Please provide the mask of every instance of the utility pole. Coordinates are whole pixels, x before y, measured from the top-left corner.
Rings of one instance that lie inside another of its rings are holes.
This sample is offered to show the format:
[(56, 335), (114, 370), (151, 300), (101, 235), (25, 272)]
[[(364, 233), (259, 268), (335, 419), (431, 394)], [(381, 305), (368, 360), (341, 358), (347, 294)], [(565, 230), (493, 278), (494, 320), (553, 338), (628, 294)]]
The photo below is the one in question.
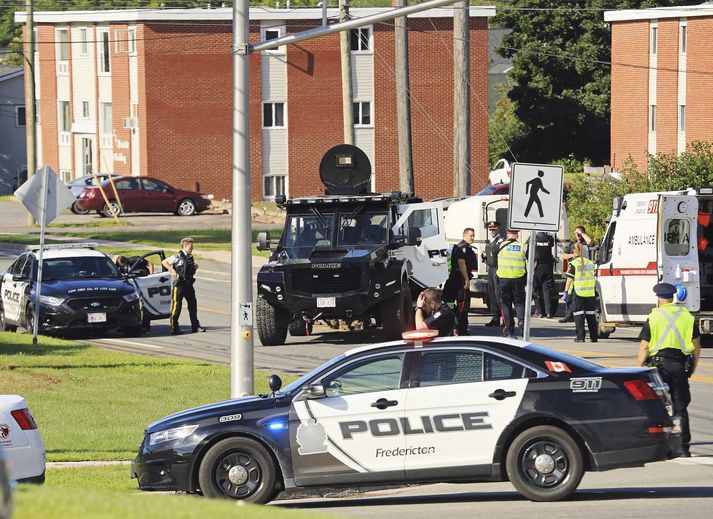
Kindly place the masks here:
[(459, 2), (454, 6), (453, 33), (454, 50), (453, 54), (454, 60), (453, 66), (454, 82), (453, 123), (454, 145), (453, 155), (454, 177), (454, 195), (463, 196), (470, 194), (470, 177), (469, 173), (470, 159), (470, 100), (468, 84), (470, 72), (469, 7), (469, 1)]
[[(37, 169), (36, 160), (37, 155), (36, 150), (36, 127), (35, 123), (36, 119), (35, 76), (35, 51), (33, 11), (34, 7), (34, 0), (26, 0), (26, 13), (27, 17), (26, 24), (26, 43), (24, 47), (24, 56), (26, 64), (25, 69), (24, 83), (25, 91), (25, 115), (27, 159), (27, 181), (35, 174)], [(28, 226), (33, 226), (35, 223), (33, 216), (28, 213), (27, 222)]]
[[(399, 166), (399, 183), (401, 192), (415, 194), (415, 187), (412, 156), (412, 146), (409, 73), (407, 17), (400, 17), (395, 20), (395, 52), (396, 86), (397, 128), (398, 140)], [(396, 7), (404, 7), (408, 4), (407, 0), (395, 0)]]
[[(351, 31), (340, 31), (340, 43), (342, 88), (343, 112), (343, 121), (344, 143), (354, 145), (353, 97), (351, 55), (351, 43), (350, 41)], [(339, 0), (339, 22), (346, 22), (349, 18), (349, 6), (346, 0)]]

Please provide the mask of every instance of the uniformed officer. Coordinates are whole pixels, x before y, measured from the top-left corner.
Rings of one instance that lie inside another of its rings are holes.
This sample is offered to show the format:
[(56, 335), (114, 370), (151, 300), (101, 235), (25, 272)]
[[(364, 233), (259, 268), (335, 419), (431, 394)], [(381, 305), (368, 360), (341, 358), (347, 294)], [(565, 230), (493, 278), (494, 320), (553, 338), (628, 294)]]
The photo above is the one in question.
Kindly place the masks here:
[(438, 330), (440, 336), (448, 336), (452, 335), (456, 324), (456, 316), (449, 306), (443, 302), (441, 290), (434, 288), (428, 288), (419, 294), (415, 314), (416, 330)]
[(499, 249), (501, 244), (504, 240), (500, 232), (500, 224), (496, 221), (489, 221), (487, 225), (489, 233), (488, 241), (480, 258), (487, 264), (488, 280), (488, 308), (492, 316), (491, 319), (485, 326), (491, 327), (500, 325), (501, 313), (501, 308), (497, 286), (497, 261)]
[(503, 336), (515, 336), (515, 318), (516, 313), (518, 321), (516, 326), (520, 327), (524, 317), (526, 262), (525, 247), (518, 239), (519, 231), (515, 229), (508, 229), (505, 240), (500, 246), (498, 257), (498, 266), (497, 270), (498, 286), (503, 322)]
[(477, 271), (477, 257), (472, 247), (475, 237), (475, 233), (473, 228), (466, 228), (463, 232), (463, 240), (454, 246), (451, 255), (450, 279), (446, 282), (449, 287), (449, 291), (453, 293), (453, 298), (446, 296), (446, 300), (456, 300), (456, 312), (458, 323), (458, 335), (468, 335), (468, 315), (471, 301), (470, 280), (473, 276), (473, 271)]
[(573, 305), (573, 315), (575, 323), (576, 335), (575, 342), (585, 342), (585, 331), (584, 324), (586, 319), (591, 341), (598, 342), (598, 326), (596, 314), (596, 307), (595, 274), (596, 268), (595, 263), (583, 256), (583, 246), (579, 243), (574, 243), (573, 248), (574, 257), (569, 263), (565, 293), (569, 295), (572, 287), (571, 293), (574, 298)]
[(669, 387), (672, 399), (674, 415), (679, 415), (681, 422), (681, 445), (673, 448), (672, 456), (690, 457), (689, 447), (691, 438), (687, 408), (691, 398), (688, 379), (695, 371), (699, 360), (701, 343), (699, 331), (694, 318), (685, 307), (672, 301), (678, 289), (670, 283), (660, 283), (654, 286), (654, 292), (657, 296), (657, 307), (651, 311), (639, 335), (640, 343), (638, 358), (638, 366), (656, 366), (663, 380)]
[(555, 244), (553, 236), (545, 232), (538, 232), (535, 237), (533, 288), (534, 297), (537, 303), (537, 308), (535, 316), (552, 318), (556, 312), (556, 307), (552, 308), (552, 299), (554, 288), (554, 277), (553, 275), (554, 263), (553, 249)]
[(186, 237), (181, 240), (181, 251), (163, 260), (162, 264), (169, 270), (173, 277), (172, 304), (170, 320), (170, 333), (175, 336), (182, 333), (179, 326), (179, 319), (182, 307), (182, 299), (186, 298), (193, 333), (207, 331), (200, 324), (197, 315), (197, 304), (194, 287), (195, 275), (198, 265), (192, 256), (193, 246), (193, 239)]

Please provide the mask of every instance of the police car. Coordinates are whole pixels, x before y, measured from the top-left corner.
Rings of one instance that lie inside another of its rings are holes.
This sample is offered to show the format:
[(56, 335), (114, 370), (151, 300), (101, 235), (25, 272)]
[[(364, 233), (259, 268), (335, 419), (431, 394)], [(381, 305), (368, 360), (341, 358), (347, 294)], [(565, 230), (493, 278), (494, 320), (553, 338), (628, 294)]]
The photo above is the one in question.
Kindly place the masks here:
[(130, 471), (141, 489), (199, 492), (203, 495), (266, 503), (284, 488), (434, 482), (511, 481), (519, 493), (535, 502), (564, 499), (575, 491), (584, 472), (635, 466), (667, 458), (672, 421), (668, 391), (654, 368), (611, 369), (532, 344), (511, 339), (472, 336), (431, 339), (434, 332), (406, 332), (404, 340), (362, 347), (344, 353), (280, 390), (279, 377), (269, 377), (272, 393), (203, 406), (180, 412), (149, 425)]
[[(109, 328), (120, 328), (129, 334), (141, 332), (142, 306), (140, 290), (121, 274), (107, 255), (88, 246), (79, 244), (74, 246), (46, 247), (43, 256), (43, 268), (39, 318), (39, 330), (44, 333), (86, 329), (105, 330)], [(36, 285), (39, 250), (32, 250), (18, 256), (5, 273), (0, 281), (0, 331), (16, 331), (17, 326), (32, 330), (37, 308)]]

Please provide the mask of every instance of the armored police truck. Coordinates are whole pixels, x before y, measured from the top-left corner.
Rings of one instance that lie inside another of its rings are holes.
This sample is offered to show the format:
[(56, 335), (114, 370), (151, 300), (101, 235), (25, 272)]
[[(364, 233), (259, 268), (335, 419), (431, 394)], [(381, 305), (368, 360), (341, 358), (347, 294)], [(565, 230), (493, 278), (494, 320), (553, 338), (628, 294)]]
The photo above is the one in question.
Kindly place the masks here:
[(258, 250), (272, 250), (269, 262), (260, 269), (257, 278), (258, 299), (256, 303), (258, 335), (263, 345), (283, 345), (288, 331), (294, 336), (309, 335), (315, 321), (344, 320), (348, 325), (360, 321), (365, 327), (382, 326), (387, 338), (398, 339), (403, 331), (413, 327), (413, 302), (420, 290), (442, 284), (447, 277), (447, 247), (443, 225), (443, 210), (441, 202), (425, 203), (411, 195), (395, 192), (380, 194), (368, 192), (372, 182), (370, 161), (363, 151), (351, 145), (338, 145), (327, 152), (321, 160), (320, 177), (325, 187), (325, 194), (289, 199), (278, 197), (277, 203), (287, 214), (281, 239), (271, 242), (268, 232), (258, 234)]

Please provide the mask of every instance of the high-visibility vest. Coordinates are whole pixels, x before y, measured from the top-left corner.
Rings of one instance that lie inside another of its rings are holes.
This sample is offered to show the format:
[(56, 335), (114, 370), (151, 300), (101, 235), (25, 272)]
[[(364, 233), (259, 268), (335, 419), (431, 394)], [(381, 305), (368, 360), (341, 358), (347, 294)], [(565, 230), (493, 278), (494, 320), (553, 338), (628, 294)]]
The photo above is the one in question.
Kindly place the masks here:
[(520, 242), (516, 240), (508, 240), (502, 244), (498, 255), (498, 267), (496, 273), (497, 277), (507, 279), (515, 279), (525, 276), (526, 272), (526, 261), (524, 249), (524, 245)]
[(595, 272), (596, 268), (594, 262), (588, 259), (580, 257), (572, 260), (572, 265), (574, 266), (575, 272), (573, 285), (575, 293), (581, 297), (595, 297)]
[(648, 317), (648, 321), (651, 334), (651, 339), (648, 346), (649, 356), (653, 356), (661, 350), (667, 348), (679, 349), (685, 354), (690, 355), (694, 349), (692, 342), (693, 330), (695, 319), (685, 307), (670, 302), (652, 310)]

